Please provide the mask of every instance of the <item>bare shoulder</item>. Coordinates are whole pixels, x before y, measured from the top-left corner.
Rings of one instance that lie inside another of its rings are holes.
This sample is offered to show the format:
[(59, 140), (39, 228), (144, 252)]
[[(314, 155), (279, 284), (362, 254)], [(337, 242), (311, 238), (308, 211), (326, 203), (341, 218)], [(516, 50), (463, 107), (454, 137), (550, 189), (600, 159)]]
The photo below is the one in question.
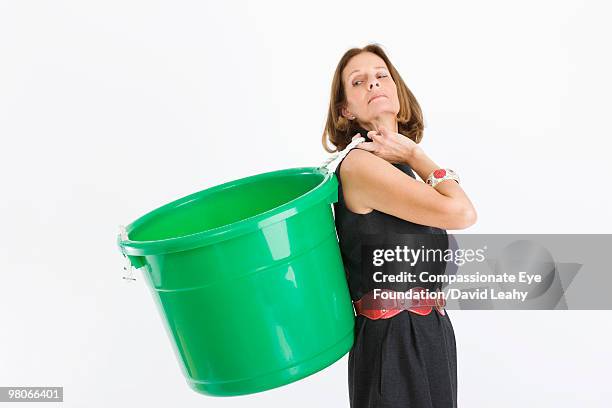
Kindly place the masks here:
[(352, 211), (361, 214), (366, 214), (370, 212), (375, 208), (369, 205), (368, 195), (372, 189), (368, 188), (391, 178), (401, 182), (404, 177), (410, 178), (410, 177), (385, 160), (366, 150), (356, 148), (351, 150), (343, 160), (338, 173), (342, 183), (345, 201), (348, 208)]
[(387, 161), (366, 150), (355, 148), (349, 152), (343, 161), (340, 170), (342, 180), (353, 185), (364, 186), (371, 183), (377, 183), (390, 180), (389, 178), (399, 181), (412, 178)]
[(377, 165), (382, 166), (388, 165), (391, 167), (395, 167), (385, 160), (366, 150), (358, 148), (353, 148), (347, 155), (344, 159), (342, 163), (343, 168), (348, 168), (348, 172), (354, 171), (363, 168), (363, 164)]

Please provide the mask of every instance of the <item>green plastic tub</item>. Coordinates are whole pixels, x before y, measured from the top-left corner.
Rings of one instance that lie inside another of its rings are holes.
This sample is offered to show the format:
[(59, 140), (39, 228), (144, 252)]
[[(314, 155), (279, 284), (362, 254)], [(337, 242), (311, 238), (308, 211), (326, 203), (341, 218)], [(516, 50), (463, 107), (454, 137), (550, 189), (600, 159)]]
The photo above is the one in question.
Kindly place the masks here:
[(353, 344), (354, 314), (338, 244), (331, 204), (337, 201), (338, 183), (335, 175), (319, 168), (307, 167), (269, 172), (225, 183), (176, 200), (145, 215), (130, 224), (118, 238), (119, 248), (135, 269), (141, 267), (161, 312), (185, 376), (194, 391), (213, 396), (230, 396), (259, 392), (299, 380), (332, 364), (348, 352)]

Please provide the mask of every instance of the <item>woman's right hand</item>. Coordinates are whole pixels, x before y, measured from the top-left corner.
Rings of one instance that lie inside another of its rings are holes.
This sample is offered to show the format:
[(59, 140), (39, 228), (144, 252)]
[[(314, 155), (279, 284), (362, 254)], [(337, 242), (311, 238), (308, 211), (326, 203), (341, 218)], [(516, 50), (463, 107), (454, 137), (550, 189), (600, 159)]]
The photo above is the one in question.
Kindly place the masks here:
[[(368, 135), (374, 142), (364, 142), (360, 143), (355, 147), (369, 151), (378, 156), (391, 163), (408, 163), (410, 159), (420, 150), (420, 146), (409, 138), (401, 134), (388, 131), (385, 127), (380, 126), (378, 131), (369, 131)], [(353, 137), (353, 140), (361, 135), (358, 134)]]

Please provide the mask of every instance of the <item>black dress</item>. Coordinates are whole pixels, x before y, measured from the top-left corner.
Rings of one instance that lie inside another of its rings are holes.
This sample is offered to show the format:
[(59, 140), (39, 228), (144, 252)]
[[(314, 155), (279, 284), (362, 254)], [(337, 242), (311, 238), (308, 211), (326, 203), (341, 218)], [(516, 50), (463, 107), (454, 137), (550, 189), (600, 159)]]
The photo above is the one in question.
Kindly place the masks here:
[[(348, 387), (350, 408), (457, 408), (457, 363), (454, 331), (447, 310), (443, 316), (434, 308), (428, 315), (421, 315), (405, 310), (391, 318), (372, 320), (362, 315), (356, 316), (354, 345), (349, 353), (348, 368)], [(376, 210), (366, 214), (358, 214), (349, 210), (345, 204), (339, 172), (341, 167), (341, 162), (335, 171), (339, 183), (338, 202), (334, 204), (335, 224), (352, 300), (357, 300), (373, 288), (370, 269), (361, 267), (362, 247), (374, 237), (377, 243), (389, 236), (405, 238), (406, 244), (444, 249), (448, 248), (448, 237), (445, 230), (413, 223)], [(415, 286), (425, 287), (430, 290), (440, 289), (443, 285), (436, 283), (419, 283), (383, 283), (381, 287), (403, 291)], [(392, 164), (411, 177), (416, 178), (409, 164)], [(431, 273), (445, 274), (445, 264), (430, 265)], [(369, 141), (366, 129), (358, 128), (359, 133)]]

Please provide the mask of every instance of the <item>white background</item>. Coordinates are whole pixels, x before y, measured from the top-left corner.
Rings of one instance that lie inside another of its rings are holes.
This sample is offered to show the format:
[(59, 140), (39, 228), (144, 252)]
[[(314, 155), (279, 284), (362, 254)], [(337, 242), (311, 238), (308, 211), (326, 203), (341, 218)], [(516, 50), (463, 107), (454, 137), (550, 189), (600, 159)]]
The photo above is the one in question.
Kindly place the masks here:
[[(122, 258), (115, 242), (118, 227), (167, 202), (222, 182), (282, 168), (319, 165), (327, 156), (320, 144), (333, 71), (344, 50), (376, 41), (383, 46), (420, 103), (427, 121), (422, 147), (437, 164), (456, 169), (480, 216), (477, 224), (462, 233), (610, 233), (612, 229), (609, 156), (611, 129), (610, 5), (602, 1), (423, 2), (343, 1), (306, 2), (154, 1), (0, 1), (0, 225), (1, 287), (0, 304), (0, 386), (65, 386), (65, 407), (147, 406), (216, 407), (348, 407), (347, 356), (321, 372), (281, 388), (244, 397), (216, 398), (196, 394), (185, 383), (143, 276), (131, 285), (122, 280)], [(450, 311), (458, 343), (459, 407), (607, 407), (612, 394), (609, 384), (612, 332), (610, 311)]]

